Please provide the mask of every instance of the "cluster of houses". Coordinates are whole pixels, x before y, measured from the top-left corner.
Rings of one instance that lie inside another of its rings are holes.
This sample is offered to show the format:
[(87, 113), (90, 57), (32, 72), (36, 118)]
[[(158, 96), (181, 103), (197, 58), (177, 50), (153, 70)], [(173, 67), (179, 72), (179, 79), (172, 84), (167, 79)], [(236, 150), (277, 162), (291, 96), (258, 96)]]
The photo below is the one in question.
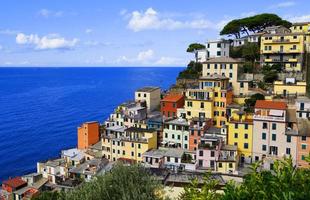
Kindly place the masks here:
[[(310, 23), (296, 23), (289, 29), (279, 26), (269, 27), (262, 32), (233, 41), (221, 40), (207, 42), (206, 49), (197, 52), (198, 60), (203, 66), (201, 77), (192, 84), (188, 84), (184, 87), (173, 86), (169, 91), (163, 92), (159, 87), (147, 86), (134, 91), (134, 100), (119, 105), (104, 123), (94, 122), (83, 123), (77, 130), (78, 141), (76, 148), (63, 150), (60, 157), (37, 163), (37, 172), (32, 174), (8, 179), (2, 183), (0, 199), (29, 199), (43, 190), (54, 190), (69, 189), (78, 185), (83, 181), (89, 181), (98, 174), (103, 174), (112, 169), (115, 162), (130, 164), (140, 163), (151, 170), (166, 170), (174, 173), (169, 177), (174, 180), (178, 172), (195, 173), (210, 170), (215, 174), (238, 175), (242, 169), (252, 162), (263, 161), (262, 169), (272, 170), (275, 160), (290, 156), (296, 167), (310, 167), (305, 159), (310, 153), (310, 99), (306, 97), (305, 64), (306, 54), (309, 50), (310, 40)], [(265, 91), (257, 87), (255, 75), (241, 72), (244, 65), (244, 60), (229, 57), (230, 48), (243, 45), (248, 42), (260, 43), (261, 65), (277, 63), (283, 64), (284, 68), (282, 79), (275, 81), (272, 91)], [(246, 109), (244, 105), (245, 100), (258, 93), (264, 95), (265, 100), (257, 100), (253, 109)], [(292, 72), (297, 75), (292, 77)]]

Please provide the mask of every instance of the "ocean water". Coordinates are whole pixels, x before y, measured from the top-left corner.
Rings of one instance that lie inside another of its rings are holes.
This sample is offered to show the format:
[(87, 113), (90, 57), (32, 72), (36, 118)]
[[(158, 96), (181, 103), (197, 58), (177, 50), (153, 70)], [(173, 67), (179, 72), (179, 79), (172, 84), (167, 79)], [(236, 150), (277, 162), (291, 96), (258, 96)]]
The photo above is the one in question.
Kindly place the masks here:
[(156, 68), (150, 67), (128, 68), (86, 68), (0, 68), (0, 181), (7, 178), (21, 175), (32, 172), (36, 170), (36, 162), (42, 160), (59, 156), (62, 149), (75, 147), (77, 142), (77, 128), (82, 122), (96, 120), (102, 122), (107, 118), (117, 105), (123, 102), (134, 98), (134, 91), (139, 87), (152, 85), (159, 86), (163, 89), (168, 89), (171, 84), (175, 83), (176, 77), (183, 68)]

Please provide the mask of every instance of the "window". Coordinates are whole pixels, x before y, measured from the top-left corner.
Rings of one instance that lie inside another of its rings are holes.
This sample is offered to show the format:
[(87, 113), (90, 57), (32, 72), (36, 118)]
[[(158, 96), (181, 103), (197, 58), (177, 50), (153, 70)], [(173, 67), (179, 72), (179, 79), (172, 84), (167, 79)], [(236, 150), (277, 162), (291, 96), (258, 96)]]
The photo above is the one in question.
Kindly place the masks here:
[(198, 166), (199, 165), (201, 168), (203, 165), (203, 160), (199, 160)]
[(134, 143), (131, 143), (131, 147), (134, 148)]
[(188, 116), (191, 116), (191, 112), (189, 110), (187, 113)]
[(233, 76), (233, 74), (231, 73), (229, 73), (229, 78), (232, 78)]
[(165, 107), (165, 102), (162, 102), (162, 107)]
[(263, 128), (262, 126), (263, 129), (267, 129), (267, 123), (265, 121), (263, 124)]
[(112, 149), (112, 152), (115, 153), (115, 149)]
[(170, 157), (168, 155), (167, 160), (167, 162), (170, 162)]
[(217, 43), (217, 48), (221, 48), (221, 43)]
[(238, 133), (234, 133), (234, 138), (238, 138)]
[(222, 168), (222, 163), (219, 163), (219, 168)]
[(141, 153), (138, 153), (138, 157), (141, 157)]
[(244, 134), (244, 139), (248, 139), (248, 134)]
[(248, 129), (248, 124), (245, 124), (244, 127), (247, 131)]
[(289, 135), (287, 135), (287, 142), (290, 143), (291, 141), (291, 136)]
[(231, 63), (229, 68), (232, 69), (233, 69), (233, 63), (232, 65)]
[(187, 102), (187, 106), (190, 107), (192, 107), (192, 102)]
[(210, 69), (210, 64), (207, 64), (207, 69)]
[(141, 149), (141, 144), (138, 144), (138, 148)]
[(120, 154), (120, 150), (117, 150), (117, 154)]
[(238, 143), (236, 142), (234, 142), (234, 146), (238, 146)]
[(214, 95), (216, 97), (218, 97), (218, 92), (215, 92)]
[(214, 69), (217, 69), (217, 64), (214, 64)]
[(122, 154), (125, 155), (125, 151), (123, 150)]
[(266, 140), (266, 133), (262, 133), (262, 139), (265, 140)]
[(272, 134), (272, 141), (276, 141), (276, 134)]
[(204, 108), (204, 102), (201, 102), (200, 108)]
[(197, 144), (197, 139), (194, 139), (194, 144)]
[(131, 156), (133, 157), (134, 156), (134, 152), (131, 152)]
[(175, 158), (175, 163), (178, 163), (178, 158)]
[(176, 103), (173, 103), (173, 108), (176, 108)]
[(211, 157), (214, 157), (215, 156), (215, 152), (213, 151), (211, 151)]
[(238, 129), (238, 124), (236, 122), (235, 127), (235, 129)]
[(305, 160), (305, 155), (302, 155), (301, 158), (301, 160)]
[(277, 125), (276, 123), (272, 123), (272, 130), (276, 130), (276, 126), (277, 128), (276, 124)]
[(172, 135), (172, 139), (176, 138), (175, 137), (173, 133)]
[(141, 95), (142, 94), (138, 93), (138, 97), (141, 97)]
[(289, 155), (291, 154), (291, 149), (290, 148), (286, 148), (286, 154)]
[(267, 146), (266, 145), (262, 145), (262, 151), (266, 151), (267, 150)]
[(306, 136), (302, 136), (301, 139), (302, 141), (306, 141)]
[(199, 151), (199, 156), (203, 156), (203, 151)]
[(168, 134), (166, 132), (165, 134), (165, 138), (168, 138)]
[(244, 83), (242, 82), (240, 82), (240, 88), (244, 88)]
[(233, 168), (233, 164), (231, 163), (229, 163), (229, 168)]
[(221, 56), (221, 51), (217, 51), (217, 56)]
[(184, 136), (184, 140), (187, 141), (188, 139), (188, 137), (186, 136)]
[(248, 149), (248, 143), (244, 143), (244, 149)]
[(302, 144), (301, 147), (304, 151), (307, 147), (307, 145), (306, 144)]

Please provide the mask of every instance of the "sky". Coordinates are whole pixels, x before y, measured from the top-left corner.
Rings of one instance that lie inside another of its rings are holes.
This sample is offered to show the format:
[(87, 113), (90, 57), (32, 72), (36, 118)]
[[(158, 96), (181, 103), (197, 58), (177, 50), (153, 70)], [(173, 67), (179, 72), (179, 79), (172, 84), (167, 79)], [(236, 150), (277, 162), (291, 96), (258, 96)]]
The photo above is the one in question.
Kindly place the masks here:
[(43, 67), (48, 66), (64, 67), (69, 66), (185, 66), (194, 56), (186, 52), (187, 45), (194, 42), (204, 43), (208, 40), (220, 39), (219, 32), (224, 25), (232, 19), (245, 17), (261, 13), (274, 13), (287, 20), (294, 22), (310, 21), (309, 0), (294, 0), (290, 1), (268, 0), (251, 1), (247, 0), (219, 0), (215, 1), (199, 0), (80, 0), (1, 0), (0, 13), (0, 67), (29, 66)]

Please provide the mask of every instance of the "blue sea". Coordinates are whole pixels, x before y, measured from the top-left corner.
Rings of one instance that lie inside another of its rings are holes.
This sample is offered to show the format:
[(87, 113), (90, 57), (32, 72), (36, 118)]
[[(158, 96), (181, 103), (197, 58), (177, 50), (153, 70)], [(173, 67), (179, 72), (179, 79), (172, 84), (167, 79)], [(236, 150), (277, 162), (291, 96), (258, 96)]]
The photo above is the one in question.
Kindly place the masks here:
[(159, 86), (163, 89), (168, 89), (175, 81), (178, 73), (185, 68), (162, 68), (147, 67), (127, 68), (123, 67), (117, 68), (113, 67), (107, 68), (91, 68), (87, 67), (81, 68), (17, 68), (0, 68), (0, 181), (7, 178), (21, 175), (35, 171), (37, 161), (45, 160), (59, 156), (62, 149), (75, 147), (77, 142), (77, 128), (82, 122), (96, 120), (102, 122), (107, 118), (117, 105), (123, 102), (134, 98), (134, 91), (138, 88), (144, 86)]

